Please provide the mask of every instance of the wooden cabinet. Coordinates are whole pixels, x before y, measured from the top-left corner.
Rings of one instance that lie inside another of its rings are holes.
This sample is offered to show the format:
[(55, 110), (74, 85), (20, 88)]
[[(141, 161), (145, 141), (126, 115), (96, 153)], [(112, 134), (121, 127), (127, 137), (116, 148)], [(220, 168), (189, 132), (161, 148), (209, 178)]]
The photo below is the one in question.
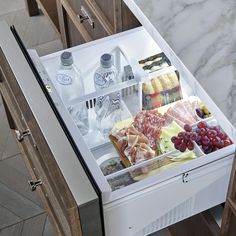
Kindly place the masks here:
[(123, 31), (139, 26), (140, 24), (133, 14), (128, 8), (122, 0), (49, 0), (51, 1), (43, 0), (25, 0), (30, 16), (38, 14), (38, 6), (42, 10), (52, 24), (54, 28), (61, 36), (64, 48), (70, 47), (104, 37)]
[(134, 16), (126, 6), (121, 0), (106, 0), (102, 1), (94, 0), (57, 0), (57, 5), (59, 17), (60, 26), (60, 30), (64, 47), (69, 47), (74, 46), (83, 42), (87, 42), (104, 37), (126, 30), (139, 26), (140, 24)]

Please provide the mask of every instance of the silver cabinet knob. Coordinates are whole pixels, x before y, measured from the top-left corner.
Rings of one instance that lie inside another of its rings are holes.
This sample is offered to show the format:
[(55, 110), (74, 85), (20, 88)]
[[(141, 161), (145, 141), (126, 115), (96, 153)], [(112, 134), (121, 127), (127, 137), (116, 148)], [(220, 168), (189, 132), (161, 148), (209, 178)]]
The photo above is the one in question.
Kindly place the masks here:
[(22, 131), (22, 132), (18, 130), (15, 130), (16, 135), (17, 139), (19, 142), (23, 141), (24, 137), (30, 135), (31, 134), (29, 130)]
[(28, 182), (30, 186), (31, 191), (35, 191), (38, 186), (42, 185), (42, 183), (41, 179), (40, 179), (36, 181), (30, 180)]

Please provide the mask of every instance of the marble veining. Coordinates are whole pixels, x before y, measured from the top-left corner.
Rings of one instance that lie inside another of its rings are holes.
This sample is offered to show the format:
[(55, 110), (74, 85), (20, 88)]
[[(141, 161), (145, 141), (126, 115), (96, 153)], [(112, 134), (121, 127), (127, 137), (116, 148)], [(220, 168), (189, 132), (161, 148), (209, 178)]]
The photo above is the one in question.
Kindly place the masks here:
[(234, 125), (236, 125), (236, 104), (236, 72), (236, 0), (132, 0), (154, 26), (197, 79), (219, 107)]

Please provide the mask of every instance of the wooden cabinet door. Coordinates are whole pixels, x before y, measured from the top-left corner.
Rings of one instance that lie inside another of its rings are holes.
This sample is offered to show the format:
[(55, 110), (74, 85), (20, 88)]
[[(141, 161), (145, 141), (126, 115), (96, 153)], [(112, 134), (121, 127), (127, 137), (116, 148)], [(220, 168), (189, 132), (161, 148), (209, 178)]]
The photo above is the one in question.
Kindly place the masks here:
[(63, 43), (65, 48), (77, 45), (86, 42), (105, 37), (113, 34), (140, 26), (140, 24), (133, 14), (132, 14), (128, 8), (123, 2), (122, 0), (57, 0), (57, 6), (59, 18), (61, 35)]

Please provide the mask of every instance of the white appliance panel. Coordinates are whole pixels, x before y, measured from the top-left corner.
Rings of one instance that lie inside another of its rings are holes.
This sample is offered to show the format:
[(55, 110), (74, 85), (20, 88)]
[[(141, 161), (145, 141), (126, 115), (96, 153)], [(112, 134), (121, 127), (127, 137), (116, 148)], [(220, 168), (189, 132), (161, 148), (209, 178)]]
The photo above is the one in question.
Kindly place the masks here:
[[(178, 176), (132, 195), (104, 206), (105, 221), (106, 231), (108, 236), (118, 236), (122, 235), (129, 236), (136, 236), (147, 235), (191, 216), (225, 201), (232, 163), (232, 156), (227, 157), (217, 161), (212, 164), (201, 167)], [(184, 177), (187, 173), (188, 177)]]

